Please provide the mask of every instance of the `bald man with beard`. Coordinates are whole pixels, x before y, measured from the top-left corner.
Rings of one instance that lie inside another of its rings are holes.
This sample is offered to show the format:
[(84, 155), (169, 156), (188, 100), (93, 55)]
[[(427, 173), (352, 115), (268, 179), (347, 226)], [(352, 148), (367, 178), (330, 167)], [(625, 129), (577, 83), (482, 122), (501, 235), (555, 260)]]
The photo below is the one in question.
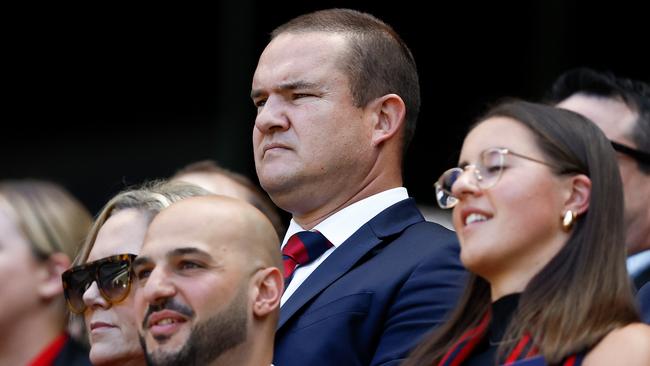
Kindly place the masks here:
[(136, 284), (135, 298), (141, 342), (149, 365), (268, 365), (272, 363), (273, 341), (283, 284), (281, 255), (277, 244), (278, 238), (271, 223), (259, 210), (242, 201), (216, 195), (192, 198), (173, 204), (158, 215), (149, 227), (141, 253), (134, 261)]

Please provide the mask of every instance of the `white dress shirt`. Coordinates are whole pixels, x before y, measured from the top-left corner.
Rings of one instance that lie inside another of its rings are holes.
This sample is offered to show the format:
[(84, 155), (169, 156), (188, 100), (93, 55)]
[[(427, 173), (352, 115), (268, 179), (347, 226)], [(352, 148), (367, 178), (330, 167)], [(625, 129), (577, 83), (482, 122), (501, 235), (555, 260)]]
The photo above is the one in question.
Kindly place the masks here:
[(628, 257), (627, 258), (626, 262), (629, 275), (633, 278), (637, 276), (645, 269), (650, 266), (650, 250), (646, 250), (635, 254)]
[[(317, 225), (312, 230), (320, 231), (333, 245), (333, 247), (324, 252), (321, 256), (312, 262), (304, 266), (297, 267), (293, 274), (293, 277), (289, 285), (285, 290), (281, 299), (281, 307), (287, 300), (316, 268), (344, 242), (362, 226), (373, 218), (378, 214), (387, 208), (398, 202), (408, 198), (408, 193), (405, 187), (397, 187), (374, 195), (354, 203), (335, 213)], [(289, 238), (297, 232), (305, 230), (292, 219), (286, 233), (282, 244), (282, 248), (285, 246)]]

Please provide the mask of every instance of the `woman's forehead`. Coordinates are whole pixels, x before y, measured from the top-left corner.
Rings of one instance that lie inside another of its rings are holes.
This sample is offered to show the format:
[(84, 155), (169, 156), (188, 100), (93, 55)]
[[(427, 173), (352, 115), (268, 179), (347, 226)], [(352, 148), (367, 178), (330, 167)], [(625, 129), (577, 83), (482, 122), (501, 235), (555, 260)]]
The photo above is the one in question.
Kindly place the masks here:
[(522, 154), (528, 153), (533, 155), (538, 152), (538, 148), (533, 133), (522, 123), (514, 119), (506, 117), (491, 117), (481, 122), (472, 129), (465, 138), (459, 161), (463, 161), (468, 159), (473, 160), (479, 159), (481, 153), (487, 149), (498, 147), (501, 148), (507, 148)]

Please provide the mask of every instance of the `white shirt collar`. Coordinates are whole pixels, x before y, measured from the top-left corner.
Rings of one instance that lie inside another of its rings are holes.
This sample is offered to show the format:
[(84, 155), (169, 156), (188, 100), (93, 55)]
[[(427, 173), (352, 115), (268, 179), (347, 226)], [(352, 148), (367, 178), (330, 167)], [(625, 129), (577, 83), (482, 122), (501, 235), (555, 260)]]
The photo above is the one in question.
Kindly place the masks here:
[(646, 250), (635, 254), (628, 257), (626, 262), (627, 262), (628, 273), (633, 277), (639, 274), (643, 270), (649, 266), (650, 266), (650, 250)]
[[(384, 191), (354, 203), (346, 207), (335, 213), (314, 227), (313, 229), (320, 232), (336, 247), (338, 247), (363, 225), (369, 221), (382, 211), (398, 202), (408, 198), (408, 193), (405, 187), (399, 187)], [(283, 247), (290, 237), (297, 232), (305, 230), (292, 219), (285, 235), (282, 245)]]

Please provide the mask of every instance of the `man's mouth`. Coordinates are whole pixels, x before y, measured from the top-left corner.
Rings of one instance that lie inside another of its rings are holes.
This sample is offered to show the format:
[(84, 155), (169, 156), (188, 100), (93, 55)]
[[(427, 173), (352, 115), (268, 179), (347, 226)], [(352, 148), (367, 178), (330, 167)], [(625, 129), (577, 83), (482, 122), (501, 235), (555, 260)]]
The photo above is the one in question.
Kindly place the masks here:
[(174, 311), (166, 310), (162, 310), (162, 311), (151, 313), (146, 324), (146, 327), (153, 338), (160, 342), (166, 340), (179, 331), (179, 330), (188, 320), (186, 317)]

